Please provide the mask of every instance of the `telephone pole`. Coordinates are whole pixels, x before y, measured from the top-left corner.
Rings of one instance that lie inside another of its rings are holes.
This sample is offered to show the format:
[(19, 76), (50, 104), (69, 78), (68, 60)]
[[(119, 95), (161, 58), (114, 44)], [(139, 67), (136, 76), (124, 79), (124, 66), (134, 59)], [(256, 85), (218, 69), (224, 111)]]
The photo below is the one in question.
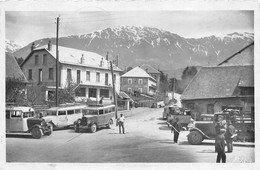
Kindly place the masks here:
[(115, 88), (115, 84), (114, 81), (115, 83), (114, 76), (113, 65), (112, 61), (110, 61), (110, 65), (112, 77), (113, 92), (114, 99), (115, 109), (115, 116), (116, 120), (118, 117), (117, 112), (118, 110), (117, 105), (116, 92)]
[(59, 82), (59, 58), (58, 45), (58, 41), (59, 25), (59, 17), (56, 18), (57, 23), (56, 21), (57, 26), (56, 31), (56, 107), (60, 106), (59, 105), (59, 96), (58, 94), (59, 90), (58, 92)]

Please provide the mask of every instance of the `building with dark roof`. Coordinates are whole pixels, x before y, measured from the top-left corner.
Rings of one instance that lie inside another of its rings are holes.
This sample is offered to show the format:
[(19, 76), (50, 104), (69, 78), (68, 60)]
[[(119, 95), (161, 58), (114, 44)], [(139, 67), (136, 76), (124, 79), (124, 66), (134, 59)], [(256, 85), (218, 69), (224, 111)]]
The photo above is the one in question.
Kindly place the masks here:
[(14, 78), (21, 81), (26, 83), (28, 82), (26, 78), (21, 69), (16, 60), (13, 56), (7, 54), (6, 57), (6, 79), (10, 78)]
[(215, 112), (223, 110), (224, 107), (233, 108), (239, 108), (241, 111), (249, 113), (253, 116), (254, 110), (254, 65), (247, 65), (243, 66), (230, 66), (208, 67), (202, 67), (184, 91), (181, 97), (182, 102), (183, 106), (188, 108), (200, 114), (212, 114)]

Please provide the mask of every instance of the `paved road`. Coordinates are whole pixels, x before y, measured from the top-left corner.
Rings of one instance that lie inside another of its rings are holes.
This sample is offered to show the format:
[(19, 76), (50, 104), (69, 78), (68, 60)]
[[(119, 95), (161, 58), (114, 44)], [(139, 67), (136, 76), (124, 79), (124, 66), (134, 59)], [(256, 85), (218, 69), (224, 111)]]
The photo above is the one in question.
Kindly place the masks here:
[[(118, 127), (113, 126), (113, 129), (102, 129), (93, 134), (88, 132), (80, 133), (76, 133), (71, 129), (60, 130), (56, 131), (49, 137), (45, 136), (41, 140), (34, 139), (28, 135), (8, 135), (6, 140), (6, 162), (31, 162), (72, 163), (76, 162), (81, 163), (96, 163), (141, 162), (145, 163), (152, 162), (156, 163), (163, 162), (171, 163), (180, 162), (215, 162), (216, 156), (213, 145), (201, 145), (197, 146), (188, 144), (186, 137), (187, 132), (181, 132), (178, 144), (172, 144), (172, 138), (173, 136), (165, 123), (161, 118), (163, 109), (143, 108), (136, 108), (131, 112), (127, 113), (126, 124), (126, 134), (118, 134)], [(236, 146), (234, 149), (234, 153), (227, 153), (227, 162), (254, 162), (254, 147), (240, 147)]]

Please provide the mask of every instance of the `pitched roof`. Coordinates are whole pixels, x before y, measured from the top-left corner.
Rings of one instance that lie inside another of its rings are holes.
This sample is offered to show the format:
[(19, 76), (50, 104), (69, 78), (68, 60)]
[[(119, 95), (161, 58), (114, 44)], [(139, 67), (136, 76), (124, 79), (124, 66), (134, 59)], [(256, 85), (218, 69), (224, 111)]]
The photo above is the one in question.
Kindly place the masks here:
[(122, 77), (137, 77), (150, 78), (155, 81), (156, 80), (152, 77), (146, 72), (138, 66), (134, 68), (129, 71), (121, 76)]
[(181, 97), (182, 100), (200, 99), (211, 98), (217, 98), (234, 97), (234, 94), (236, 87), (254, 87), (254, 69), (253, 65), (248, 65), (246, 66), (232, 66), (210, 67), (202, 67), (187, 87), (183, 93)]
[(144, 64), (139, 67), (146, 71), (146, 69), (148, 73), (153, 73), (160, 74), (160, 72), (153, 67), (148, 64)]
[(27, 82), (27, 80), (21, 69), (18, 64), (15, 58), (11, 55), (6, 54), (6, 78), (15, 78), (19, 79), (24, 82)]
[[(62, 46), (60, 46), (58, 47), (59, 53), (59, 62), (65, 64), (75, 64), (79, 65), (84, 66), (99, 68), (107, 69), (108, 67), (110, 70), (110, 63), (102, 56), (96, 53), (87, 51), (70, 48)], [(38, 47), (33, 51), (38, 50), (44, 50), (48, 51), (56, 60), (56, 45), (52, 45), (52, 49), (50, 50), (48, 50), (48, 45), (45, 45), (43, 46)], [(118, 71), (122, 71), (121, 69), (114, 65), (114, 70)], [(100, 64), (103, 59), (103, 65), (101, 68)], [(83, 56), (84, 62), (82, 63), (81, 61)]]

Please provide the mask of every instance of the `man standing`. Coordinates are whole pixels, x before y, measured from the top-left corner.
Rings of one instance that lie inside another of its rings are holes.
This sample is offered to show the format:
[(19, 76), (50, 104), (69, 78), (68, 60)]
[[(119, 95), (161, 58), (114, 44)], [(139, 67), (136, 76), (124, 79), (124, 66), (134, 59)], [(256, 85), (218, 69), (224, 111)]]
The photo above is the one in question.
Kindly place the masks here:
[(220, 163), (221, 159), (223, 164), (224, 163), (226, 162), (225, 146), (225, 139), (224, 135), (226, 131), (225, 129), (220, 129), (220, 133), (217, 135), (216, 142), (215, 147), (216, 145), (216, 150), (218, 154), (217, 153), (217, 158), (216, 162), (219, 163)]
[(179, 120), (178, 116), (175, 120), (176, 120), (173, 125), (172, 130), (173, 132), (174, 130), (174, 136), (173, 143), (177, 143), (178, 141), (179, 134), (181, 130), (182, 127), (179, 121)]
[(124, 124), (125, 118), (122, 113), (121, 115), (120, 113), (120, 117), (118, 118), (119, 132), (121, 135), (121, 127), (122, 129), (123, 134), (125, 134)]
[(228, 151), (226, 152), (232, 152), (233, 150), (233, 137), (232, 137), (235, 133), (235, 128), (232, 124), (231, 121), (228, 121), (228, 123), (227, 130), (225, 134), (225, 138), (227, 146)]

